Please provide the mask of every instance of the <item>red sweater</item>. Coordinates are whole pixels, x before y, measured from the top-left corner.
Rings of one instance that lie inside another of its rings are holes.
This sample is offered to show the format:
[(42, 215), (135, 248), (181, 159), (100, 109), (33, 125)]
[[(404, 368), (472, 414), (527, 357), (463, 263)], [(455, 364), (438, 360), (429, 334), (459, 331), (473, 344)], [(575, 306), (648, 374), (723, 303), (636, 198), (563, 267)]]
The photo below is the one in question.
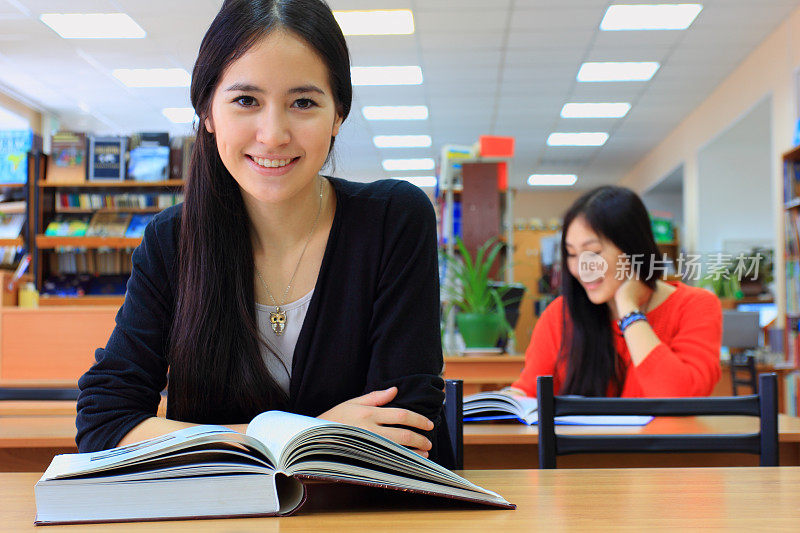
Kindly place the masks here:
[[(720, 354), (722, 319), (721, 306), (716, 296), (709, 291), (677, 283), (675, 291), (663, 302), (647, 314), (647, 319), (661, 343), (651, 351), (638, 366), (633, 366), (627, 345), (615, 321), (612, 324), (616, 349), (627, 369), (621, 397), (676, 397), (709, 395), (720, 377)], [(541, 375), (554, 375), (554, 391), (560, 391), (566, 376), (565, 364), (557, 361), (561, 345), (563, 297), (558, 297), (544, 311), (535, 326), (530, 344), (526, 352), (525, 366), (520, 377), (512, 386), (522, 390), (532, 397), (536, 397), (536, 378)]]

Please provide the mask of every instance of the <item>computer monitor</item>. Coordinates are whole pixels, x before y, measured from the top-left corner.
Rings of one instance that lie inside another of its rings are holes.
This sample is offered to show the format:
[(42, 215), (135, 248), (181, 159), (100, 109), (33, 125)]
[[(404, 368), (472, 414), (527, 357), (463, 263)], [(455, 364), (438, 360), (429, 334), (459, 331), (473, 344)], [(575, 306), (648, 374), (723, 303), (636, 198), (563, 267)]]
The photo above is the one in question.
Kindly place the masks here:
[(759, 303), (737, 304), (737, 311), (754, 312), (759, 312), (759, 326), (764, 329), (771, 322), (777, 318), (778, 310), (776, 303), (768, 303)]
[(759, 325), (759, 313), (754, 311), (723, 310), (723, 318), (722, 345), (732, 349), (749, 349), (759, 347), (761, 329)]

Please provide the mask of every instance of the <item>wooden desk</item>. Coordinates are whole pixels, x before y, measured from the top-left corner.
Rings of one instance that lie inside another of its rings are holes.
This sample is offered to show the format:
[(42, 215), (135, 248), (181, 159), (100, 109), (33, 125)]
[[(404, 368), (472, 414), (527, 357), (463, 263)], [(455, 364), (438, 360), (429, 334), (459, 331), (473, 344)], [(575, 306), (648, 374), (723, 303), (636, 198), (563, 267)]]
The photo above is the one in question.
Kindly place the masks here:
[[(53, 456), (59, 453), (76, 453), (74, 415), (0, 416), (0, 472), (43, 471), (49, 464)], [(471, 469), (518, 468), (538, 468), (538, 427), (512, 423), (494, 424), (480, 424), (466, 423), (464, 431), (464, 451), (465, 467)], [(745, 454), (603, 454), (564, 456), (558, 458), (559, 466), (577, 468), (696, 466), (755, 466), (758, 461), (757, 456)], [(756, 420), (749, 417), (659, 417), (646, 426), (621, 428), (577, 426), (557, 426), (557, 431), (575, 434), (597, 433), (604, 434), (637, 433), (646, 434), (663, 434), (744, 433), (757, 431)], [(800, 419), (779, 414), (779, 449), (781, 465), (800, 465)]]
[[(464, 466), (470, 469), (493, 468), (538, 468), (538, 428), (517, 423), (464, 423)], [(723, 466), (758, 466), (757, 455), (733, 453), (630, 454), (582, 454), (559, 456), (558, 463), (559, 467), (585, 468)], [(658, 417), (645, 426), (627, 427), (556, 426), (556, 432), (566, 434), (689, 434), (734, 433), (753, 433), (759, 431), (757, 418), (742, 416), (699, 416), (695, 417)], [(800, 418), (779, 414), (779, 452), (781, 465), (800, 466)]]
[(445, 379), (463, 379), (463, 391), (464, 395), (472, 394), (484, 390), (495, 390), (507, 386), (520, 377), (524, 364), (524, 355), (492, 355), (488, 356), (448, 356), (444, 358), (445, 365), (444, 374)]
[[(304, 509), (296, 516), (239, 519), (148, 522), (113, 524), (113, 531), (185, 531), (189, 532), (224, 531), (340, 531), (372, 533), (376, 531), (447, 531), (460, 530), (516, 532), (545, 531), (618, 531), (625, 528), (636, 531), (666, 530), (673, 531), (699, 527), (721, 530), (796, 530), (800, 519), (800, 467), (778, 467), (774, 468), (726, 468), (656, 469), (464, 471), (464, 476), (477, 484), (498, 492), (518, 506), (516, 510), (500, 510), (460, 504), (446, 500), (348, 486), (318, 487), (312, 492)], [(2, 473), (0, 477), (0, 521), (10, 532), (34, 531), (35, 504), (33, 488), (41, 473)], [(48, 526), (46, 531), (107, 531), (110, 524), (68, 526)]]

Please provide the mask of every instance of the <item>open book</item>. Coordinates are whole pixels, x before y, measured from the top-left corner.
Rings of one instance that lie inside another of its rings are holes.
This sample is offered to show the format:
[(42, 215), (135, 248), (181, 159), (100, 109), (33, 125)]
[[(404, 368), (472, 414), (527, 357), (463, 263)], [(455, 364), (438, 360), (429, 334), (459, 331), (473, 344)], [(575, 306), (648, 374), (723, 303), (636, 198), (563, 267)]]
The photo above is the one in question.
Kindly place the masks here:
[[(528, 425), (538, 424), (538, 403), (536, 398), (509, 395), (497, 392), (482, 392), (463, 397), (463, 418), (465, 422), (515, 419)], [(592, 415), (557, 416), (553, 422), (558, 425), (630, 426), (644, 426), (654, 418), (650, 416), (626, 415), (601, 416)]]
[(441, 496), (510, 509), (515, 507), (498, 494), (475, 485), (445, 468), (381, 436), (360, 428), (279, 411), (269, 411), (254, 417), (244, 435), (221, 426), (196, 426), (127, 446), (93, 453), (57, 455), (35, 486), (37, 513), (35, 524), (43, 524), (292, 514), (305, 502), (304, 480), (318, 480), (348, 483)]

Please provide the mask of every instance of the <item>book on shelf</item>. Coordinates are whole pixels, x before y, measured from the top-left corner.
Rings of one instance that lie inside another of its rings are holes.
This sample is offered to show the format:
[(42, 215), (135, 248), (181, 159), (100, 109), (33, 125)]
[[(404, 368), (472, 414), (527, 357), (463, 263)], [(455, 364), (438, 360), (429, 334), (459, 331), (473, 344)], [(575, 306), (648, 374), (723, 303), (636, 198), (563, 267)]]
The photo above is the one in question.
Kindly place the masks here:
[(170, 180), (184, 180), (188, 178), (188, 170), (190, 162), (191, 154), (195, 140), (195, 136), (186, 136), (182, 137), (176, 137), (171, 140), (170, 161)]
[(130, 137), (127, 170), (127, 176), (128, 180), (145, 181), (164, 181), (168, 179), (170, 174), (170, 141), (168, 133), (148, 133), (136, 133)]
[(0, 238), (7, 239), (13, 239), (19, 237), (22, 231), (26, 218), (24, 213), (7, 214), (0, 212)]
[(381, 436), (360, 428), (279, 411), (269, 411), (254, 417), (244, 435), (221, 426), (195, 426), (128, 446), (93, 453), (57, 455), (36, 485), (37, 524), (144, 520), (180, 518), (289, 515), (301, 508), (306, 498), (305, 483), (319, 481), (360, 485), (438, 496), (510, 509), (515, 507), (498, 494), (478, 486), (437, 464)]
[(85, 134), (67, 131), (60, 131), (52, 135), (50, 156), (48, 160), (45, 181), (59, 183), (78, 183), (86, 180), (86, 157), (87, 143)]
[[(536, 398), (514, 396), (498, 392), (490, 391), (465, 396), (463, 400), (463, 422), (473, 422), (507, 420), (516, 420), (527, 425), (534, 425), (538, 423), (538, 402)], [(623, 415), (572, 415), (555, 417), (555, 424), (560, 425), (620, 426), (644, 426), (652, 420), (653, 416)]]
[(125, 236), (131, 217), (131, 213), (111, 212), (96, 212), (92, 217), (86, 232), (86, 237), (121, 237)]
[(63, 236), (76, 237), (85, 236), (89, 225), (89, 217), (85, 216), (59, 216), (49, 223), (45, 230), (45, 235), (50, 236)]
[(30, 130), (0, 130), (0, 184), (18, 184), (27, 182), (28, 172), (28, 153), (34, 148), (34, 133)]
[(125, 237), (130, 238), (142, 238), (144, 235), (145, 229), (147, 225), (155, 216), (155, 214), (134, 214), (131, 219), (125, 234)]
[(127, 143), (127, 137), (103, 137), (89, 136), (88, 161), (88, 179), (91, 181), (99, 181), (103, 180), (114, 181), (124, 180), (125, 176), (125, 155)]

